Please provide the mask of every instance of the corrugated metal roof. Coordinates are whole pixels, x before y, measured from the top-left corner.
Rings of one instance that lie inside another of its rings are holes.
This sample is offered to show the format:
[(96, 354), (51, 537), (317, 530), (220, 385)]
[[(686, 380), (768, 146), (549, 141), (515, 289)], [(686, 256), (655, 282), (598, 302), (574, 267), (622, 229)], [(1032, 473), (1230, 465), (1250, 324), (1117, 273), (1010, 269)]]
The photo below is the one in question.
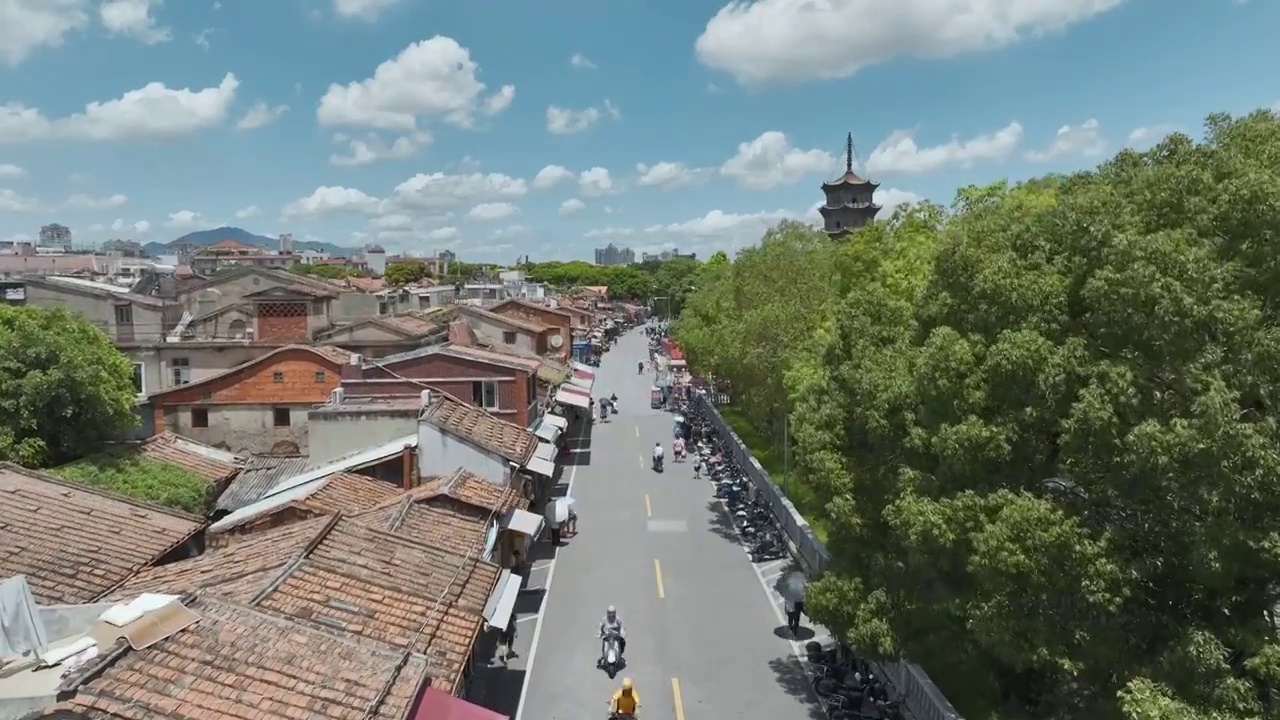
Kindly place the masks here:
[(304, 472), (309, 464), (309, 457), (251, 456), (240, 473), (229, 485), (216, 504), (216, 510), (233, 512), (260, 500), (282, 479)]

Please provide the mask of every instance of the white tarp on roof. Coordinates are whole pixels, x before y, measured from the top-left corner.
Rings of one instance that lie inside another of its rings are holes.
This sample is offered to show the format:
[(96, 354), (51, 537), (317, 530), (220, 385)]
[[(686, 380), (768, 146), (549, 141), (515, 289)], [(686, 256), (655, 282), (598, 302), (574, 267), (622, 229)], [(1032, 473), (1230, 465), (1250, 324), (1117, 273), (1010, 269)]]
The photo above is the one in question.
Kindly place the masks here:
[(590, 399), (587, 395), (572, 391), (563, 386), (557, 390), (555, 398), (556, 402), (584, 409), (592, 407)]

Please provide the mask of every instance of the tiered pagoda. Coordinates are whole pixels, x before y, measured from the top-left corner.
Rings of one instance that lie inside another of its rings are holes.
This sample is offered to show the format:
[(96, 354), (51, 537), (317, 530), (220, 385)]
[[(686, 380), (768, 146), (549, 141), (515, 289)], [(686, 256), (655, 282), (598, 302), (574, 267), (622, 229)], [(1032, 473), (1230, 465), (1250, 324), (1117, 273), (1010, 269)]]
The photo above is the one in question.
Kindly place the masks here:
[(826, 203), (818, 209), (824, 221), (824, 231), (834, 238), (840, 238), (871, 222), (881, 208), (874, 203), (873, 197), (878, 184), (860, 177), (853, 170), (853, 145), (852, 134), (848, 133), (845, 152), (846, 171), (841, 177), (831, 182), (823, 182), (822, 189), (826, 197)]

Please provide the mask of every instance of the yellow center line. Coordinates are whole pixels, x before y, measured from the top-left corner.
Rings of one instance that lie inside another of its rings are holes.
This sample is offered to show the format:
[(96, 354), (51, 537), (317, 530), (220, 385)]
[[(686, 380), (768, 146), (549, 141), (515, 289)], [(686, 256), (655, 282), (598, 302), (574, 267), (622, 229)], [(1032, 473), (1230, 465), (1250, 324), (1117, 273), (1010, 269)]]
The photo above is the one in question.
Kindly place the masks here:
[(639, 426), (635, 426), (635, 434), (638, 439), (640, 436), (640, 431), (638, 427)]
[(655, 574), (657, 586), (657, 591), (659, 599), (665, 599), (665, 592), (661, 568), (659, 560), (655, 558), (654, 563)]
[(647, 493), (645, 496), (645, 501), (646, 515), (648, 518), (652, 518), (652, 508), (650, 496)]
[(671, 682), (673, 695), (675, 720), (684, 720), (684, 714), (680, 684), (678, 678), (672, 677)]

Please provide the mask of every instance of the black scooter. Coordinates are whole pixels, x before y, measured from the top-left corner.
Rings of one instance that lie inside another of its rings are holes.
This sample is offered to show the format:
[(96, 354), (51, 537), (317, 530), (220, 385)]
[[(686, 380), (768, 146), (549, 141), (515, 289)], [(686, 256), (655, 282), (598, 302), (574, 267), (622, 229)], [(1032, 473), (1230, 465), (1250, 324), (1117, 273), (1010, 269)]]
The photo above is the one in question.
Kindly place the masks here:
[(654, 456), (652, 460), (652, 467), (655, 472), (661, 473), (663, 472), (664, 460), (663, 456)]

